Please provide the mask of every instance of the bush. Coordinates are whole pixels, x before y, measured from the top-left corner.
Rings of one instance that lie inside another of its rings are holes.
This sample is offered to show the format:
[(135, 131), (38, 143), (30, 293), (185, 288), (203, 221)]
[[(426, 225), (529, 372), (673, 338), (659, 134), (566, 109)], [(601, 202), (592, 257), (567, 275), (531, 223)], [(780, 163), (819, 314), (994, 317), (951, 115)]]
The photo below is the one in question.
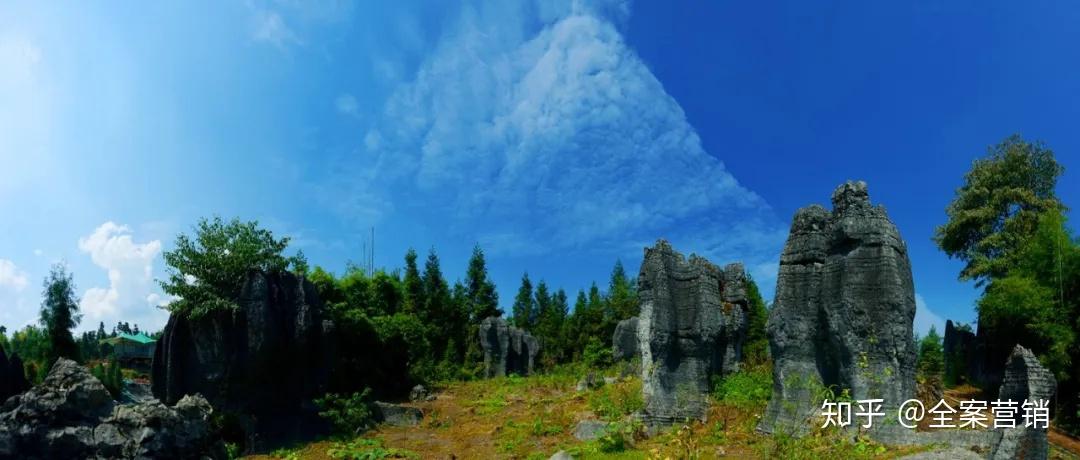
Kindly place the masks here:
[(713, 397), (719, 403), (746, 409), (764, 406), (771, 397), (772, 387), (772, 375), (771, 366), (763, 365), (745, 369), (727, 376), (718, 380), (714, 386)]
[(645, 405), (642, 395), (642, 385), (640, 380), (634, 379), (606, 385), (591, 393), (588, 398), (588, 403), (592, 411), (600, 417), (609, 420), (619, 419), (643, 409)]
[(114, 398), (118, 400), (121, 396), (123, 385), (123, 381), (122, 372), (119, 364), (115, 358), (108, 360), (107, 365), (97, 364), (90, 369), (91, 374), (100, 381)]
[(582, 356), (582, 360), (588, 367), (595, 368), (602, 368), (610, 366), (612, 362), (612, 353), (610, 348), (606, 346), (596, 337), (590, 337), (585, 346)]
[(375, 425), (374, 415), (369, 399), (370, 389), (365, 389), (361, 392), (352, 394), (347, 396), (329, 393), (315, 401), (320, 410), (319, 415), (331, 423), (335, 431), (340, 434), (355, 435), (363, 432)]

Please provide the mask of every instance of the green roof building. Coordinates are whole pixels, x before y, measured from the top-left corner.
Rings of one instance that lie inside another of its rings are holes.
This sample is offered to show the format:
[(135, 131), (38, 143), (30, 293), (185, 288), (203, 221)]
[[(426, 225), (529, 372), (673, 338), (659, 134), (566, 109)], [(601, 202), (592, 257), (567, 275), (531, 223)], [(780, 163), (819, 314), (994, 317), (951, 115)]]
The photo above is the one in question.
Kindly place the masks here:
[(118, 360), (130, 362), (135, 361), (148, 361), (152, 360), (156, 344), (156, 340), (140, 332), (136, 334), (119, 333), (114, 337), (103, 339), (99, 343), (105, 343), (113, 346), (113, 352)]

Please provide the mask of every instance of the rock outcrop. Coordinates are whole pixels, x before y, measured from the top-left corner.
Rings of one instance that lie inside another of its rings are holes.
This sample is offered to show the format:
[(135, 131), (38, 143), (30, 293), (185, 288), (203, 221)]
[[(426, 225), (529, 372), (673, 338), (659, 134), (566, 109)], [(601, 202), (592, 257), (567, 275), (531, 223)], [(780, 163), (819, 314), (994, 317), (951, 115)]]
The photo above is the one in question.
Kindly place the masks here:
[(659, 240), (653, 248), (646, 248), (638, 282), (640, 310), (638, 329), (642, 359), (643, 393), (646, 405), (641, 418), (650, 425), (662, 425), (690, 419), (704, 419), (710, 375), (721, 375), (737, 370), (748, 325), (745, 281), (742, 264), (732, 264), (723, 269), (693, 254), (687, 260), (664, 240)]
[[(999, 392), (998, 401), (1014, 400), (1019, 407), (1026, 402), (1044, 401), (1048, 407), (1055, 392), (1057, 383), (1052, 373), (1041, 365), (1033, 353), (1020, 345), (1016, 345), (1004, 368), (1004, 376)], [(1005, 428), (1001, 441), (994, 449), (991, 458), (1000, 460), (1018, 458), (1037, 460), (1046, 459), (1049, 453), (1047, 429), (1042, 427), (1025, 427), (1024, 411), (1018, 408), (1015, 417), (1016, 428)]]
[(509, 374), (528, 375), (533, 372), (535, 360), (540, 350), (540, 344), (532, 335), (507, 323), (505, 319), (495, 316), (484, 319), (481, 323), (479, 329), (480, 342), (484, 353), (485, 374), (488, 378), (505, 376)]
[(235, 310), (217, 310), (198, 317), (172, 314), (157, 345), (152, 368), (152, 389), (154, 396), (170, 405), (191, 394), (203, 394), (217, 410), (249, 417), (245, 423), (250, 447), (258, 448), (260, 439), (280, 440), (307, 435), (323, 426), (311, 401), (324, 393), (332, 358), (332, 323), (324, 319), (323, 306), (312, 284), (288, 272), (270, 273), (255, 270), (248, 272)]
[(0, 410), (0, 458), (38, 459), (69, 458), (111, 458), (168, 459), (225, 458), (224, 446), (212, 431), (210, 421), (211, 405), (199, 395), (185, 397), (169, 408), (157, 400), (135, 404), (117, 404), (103, 385), (84, 368), (71, 360), (59, 359), (41, 384), (20, 395), (9, 399)]
[(22, 393), (30, 387), (25, 377), (22, 360), (16, 354), (12, 354), (10, 361), (1, 346), (0, 349), (0, 405), (9, 397)]
[(374, 408), (374, 417), (377, 422), (392, 426), (409, 427), (419, 425), (423, 417), (423, 413), (420, 409), (409, 406), (376, 401), (373, 406)]
[[(973, 361), (976, 357), (976, 335), (970, 330), (957, 327), (952, 321), (947, 320), (943, 340), (943, 351), (945, 359), (945, 376), (951, 376), (955, 379), (965, 381), (970, 378), (971, 372), (974, 367)], [(961, 383), (957, 381), (952, 383)]]
[(638, 340), (638, 317), (632, 317), (618, 322), (613, 335), (613, 345), (612, 356), (615, 361), (628, 361), (640, 356), (640, 344)]
[(809, 429), (809, 419), (819, 413), (820, 401), (815, 399), (822, 388), (832, 387), (837, 394), (846, 388), (854, 399), (883, 398), (887, 404), (896, 405), (915, 396), (916, 349), (912, 332), (915, 304), (912, 276), (906, 245), (883, 207), (871, 205), (866, 184), (860, 181), (843, 183), (832, 194), (833, 211), (814, 205), (797, 210), (780, 262), (775, 301), (768, 320), (767, 329), (773, 361), (773, 394), (759, 428), (765, 432), (784, 431), (799, 434)]

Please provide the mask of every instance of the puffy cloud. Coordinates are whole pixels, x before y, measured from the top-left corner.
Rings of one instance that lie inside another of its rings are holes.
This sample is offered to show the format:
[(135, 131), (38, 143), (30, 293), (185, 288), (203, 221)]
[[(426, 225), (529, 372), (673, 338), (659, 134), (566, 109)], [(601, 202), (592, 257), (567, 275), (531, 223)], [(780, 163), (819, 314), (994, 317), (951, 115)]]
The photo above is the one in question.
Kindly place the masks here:
[(18, 292), (24, 290), (28, 283), (26, 274), (17, 267), (12, 261), (5, 259), (0, 259), (0, 287), (6, 287)]
[(80, 302), (80, 308), (91, 323), (107, 318), (139, 323), (146, 327), (157, 327), (163, 323), (165, 314), (157, 307), (169, 301), (157, 293), (153, 277), (153, 265), (162, 248), (159, 239), (143, 243), (134, 242), (130, 228), (110, 221), (101, 225), (89, 235), (78, 240), (78, 248), (89, 255), (93, 263), (108, 273), (109, 287), (93, 287), (86, 290)]
[(939, 334), (944, 334), (945, 321), (931, 310), (926, 303), (924, 299), (920, 294), (916, 293), (915, 297), (916, 303), (916, 312), (913, 324), (913, 331), (921, 337), (925, 337), (933, 325)]
[[(481, 241), (490, 252), (521, 254), (581, 247), (625, 251), (627, 242), (650, 242), (659, 236), (691, 242), (703, 254), (724, 261), (738, 258), (755, 267), (777, 257), (786, 234), (763, 199), (740, 184), (717, 157), (706, 152), (683, 111), (624, 40), (617, 26), (629, 15), (628, 2), (539, 1), (532, 4), (492, 2), (466, 7), (410, 81), (400, 84), (388, 99), (381, 116), (365, 134), (362, 148), (349, 165), (332, 165), (338, 174), (333, 201), (345, 214), (364, 219), (384, 219), (396, 212), (424, 215), (431, 225)], [(342, 200), (342, 190), (352, 191)]]

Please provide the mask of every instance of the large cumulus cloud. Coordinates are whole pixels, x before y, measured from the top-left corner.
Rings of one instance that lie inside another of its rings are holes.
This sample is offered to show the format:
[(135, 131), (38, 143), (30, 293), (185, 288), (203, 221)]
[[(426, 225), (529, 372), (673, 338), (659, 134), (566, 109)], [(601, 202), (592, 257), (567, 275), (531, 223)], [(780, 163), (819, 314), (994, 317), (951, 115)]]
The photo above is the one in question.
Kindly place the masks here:
[(371, 127), (363, 135), (362, 147), (340, 182), (351, 189), (346, 205), (349, 214), (374, 221), (398, 214), (422, 215), (449, 231), (473, 235), (492, 251), (520, 253), (583, 247), (615, 249), (638, 248), (661, 235), (684, 243), (691, 249), (725, 260), (743, 257), (753, 267), (776, 268), (768, 262), (777, 254), (784, 234), (764, 199), (740, 184), (717, 156), (707, 153), (681, 108), (624, 40), (618, 26), (629, 13), (626, 3), (545, 2), (509, 5), (504, 1), (466, 6), (410, 80), (400, 83)]

